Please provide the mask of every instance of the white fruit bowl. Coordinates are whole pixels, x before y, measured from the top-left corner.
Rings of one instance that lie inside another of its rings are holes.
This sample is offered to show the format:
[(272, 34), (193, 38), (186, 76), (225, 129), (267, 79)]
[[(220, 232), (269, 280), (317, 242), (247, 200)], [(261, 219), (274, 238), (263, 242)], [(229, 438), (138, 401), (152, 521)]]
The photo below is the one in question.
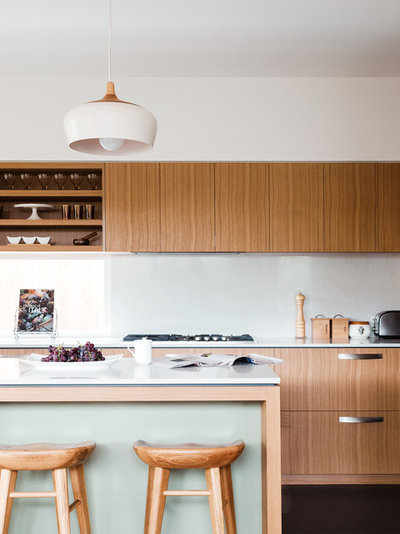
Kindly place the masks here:
[(7, 239), (10, 244), (19, 244), (21, 240), (21, 236), (15, 236), (17, 237), (11, 236), (7, 236)]

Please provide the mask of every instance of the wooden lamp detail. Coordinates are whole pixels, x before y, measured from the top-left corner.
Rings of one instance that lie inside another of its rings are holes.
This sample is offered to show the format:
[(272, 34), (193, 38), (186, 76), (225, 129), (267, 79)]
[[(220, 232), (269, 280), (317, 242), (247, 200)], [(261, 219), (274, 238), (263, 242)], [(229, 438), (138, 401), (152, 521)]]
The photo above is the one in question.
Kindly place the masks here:
[(303, 311), (305, 296), (301, 293), (299, 293), (296, 297), (297, 314), (296, 321), (296, 338), (305, 338), (305, 322), (304, 318)]

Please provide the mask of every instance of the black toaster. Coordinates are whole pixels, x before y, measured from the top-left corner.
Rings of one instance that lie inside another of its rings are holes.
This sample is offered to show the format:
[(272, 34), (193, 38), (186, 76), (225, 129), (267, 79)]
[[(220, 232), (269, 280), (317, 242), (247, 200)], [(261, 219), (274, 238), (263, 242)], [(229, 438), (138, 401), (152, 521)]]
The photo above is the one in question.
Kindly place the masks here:
[(373, 326), (373, 330), (376, 335), (381, 337), (400, 338), (400, 310), (394, 310), (392, 311), (387, 311), (381, 312), (376, 315), (374, 319)]

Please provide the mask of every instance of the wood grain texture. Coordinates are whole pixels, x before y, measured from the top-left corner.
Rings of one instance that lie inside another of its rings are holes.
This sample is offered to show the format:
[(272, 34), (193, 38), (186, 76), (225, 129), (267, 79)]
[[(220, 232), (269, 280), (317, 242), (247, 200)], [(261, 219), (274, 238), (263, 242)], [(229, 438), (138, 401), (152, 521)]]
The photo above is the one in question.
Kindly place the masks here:
[(82, 464), (69, 468), (70, 477), (75, 501), (78, 501), (77, 510), (77, 514), (80, 531), (80, 534), (91, 534), (90, 522), (86, 486), (83, 464)]
[(15, 471), (22, 471), (51, 470), (64, 468), (79, 465), (86, 461), (96, 447), (96, 443), (88, 441), (80, 444), (69, 444), (65, 445), (45, 443), (11, 446), (0, 445), (0, 468)]
[(148, 483), (146, 509), (144, 530), (144, 534), (161, 534), (162, 524), (166, 498), (164, 492), (168, 487), (168, 483), (170, 471), (169, 470), (150, 466), (149, 468)]
[[(400, 366), (399, 349), (383, 349), (375, 348), (357, 349), (349, 347), (336, 349), (276, 349), (275, 355), (284, 359), (284, 363), (276, 367), (276, 372), (281, 378), (282, 410), (400, 410), (400, 393), (398, 385), (400, 380)], [(366, 354), (381, 353), (384, 359), (370, 360), (346, 360), (338, 359), (339, 353)]]
[(57, 469), (53, 471), (53, 481), (56, 494), (56, 507), (58, 530), (59, 534), (71, 534), (70, 525), (69, 505), (68, 488), (67, 469)]
[(377, 250), (377, 196), (376, 163), (326, 163), (324, 167), (324, 234), (325, 252), (373, 252)]
[(213, 534), (225, 534), (223, 509), (222, 494), (220, 471), (220, 468), (211, 468), (205, 470), (205, 472), (207, 487), (210, 493), (209, 497), (209, 501), (211, 520)]
[(220, 444), (213, 445), (191, 444), (168, 445), (154, 444), (142, 441), (137, 441), (133, 447), (139, 458), (145, 463), (154, 467), (158, 467), (166, 469), (203, 469), (214, 468), (229, 465), (237, 459), (242, 453), (245, 445), (243, 441), (240, 440), (233, 443), (224, 445)]
[(377, 163), (378, 183), (378, 222), (379, 226), (378, 247), (378, 252), (400, 252), (400, 246), (400, 163)]
[(400, 475), (350, 475), (306, 475), (282, 475), (282, 485), (341, 485), (345, 484), (358, 485), (400, 485)]
[(106, 250), (128, 252), (132, 251), (151, 252), (160, 252), (160, 196), (159, 163), (107, 163), (105, 169), (105, 214), (106, 236)]
[[(282, 470), (284, 475), (319, 474), (400, 474), (400, 453), (399, 442), (400, 412), (374, 412), (332, 411), (296, 412), (282, 412)], [(375, 416), (384, 416), (384, 423), (339, 423), (339, 416)]]
[(319, 252), (323, 250), (323, 165), (319, 163), (270, 163), (270, 226), (271, 252)]
[(9, 525), (11, 516), (13, 502), (9, 495), (14, 492), (17, 476), (17, 472), (13, 471), (6, 470), (2, 470), (0, 476), (0, 532), (3, 534), (8, 534)]
[(273, 533), (280, 534), (282, 530), (281, 515), (281, 497), (280, 493), (281, 481), (281, 434), (280, 411), (280, 388), (271, 388), (265, 401), (261, 405), (261, 434), (262, 482), (262, 504), (263, 508), (262, 523), (262, 534)]
[(214, 198), (214, 163), (195, 163), (171, 162), (160, 164), (161, 202), (161, 250), (177, 252), (211, 252), (215, 250), (215, 221)]
[(237, 534), (234, 500), (233, 486), (232, 483), (231, 467), (232, 466), (228, 465), (220, 468), (220, 472), (222, 493), (223, 507), (225, 522), (226, 530), (227, 534)]
[(268, 163), (215, 163), (216, 200), (215, 204), (216, 214), (216, 251), (237, 252), (269, 252), (269, 202)]

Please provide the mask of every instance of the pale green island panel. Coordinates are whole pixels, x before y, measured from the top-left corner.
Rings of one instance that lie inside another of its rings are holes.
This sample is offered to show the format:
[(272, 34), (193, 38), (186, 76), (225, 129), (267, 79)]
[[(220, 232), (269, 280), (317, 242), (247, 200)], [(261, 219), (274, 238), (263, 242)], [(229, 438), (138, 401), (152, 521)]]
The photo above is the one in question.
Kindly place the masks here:
[[(261, 479), (260, 404), (251, 402), (215, 403), (86, 403), (5, 403), (0, 405), (0, 442), (4, 444), (18, 444), (32, 442), (74, 442), (96, 440), (98, 447), (85, 466), (92, 530), (92, 534), (143, 534), (147, 481), (147, 466), (138, 459), (131, 448), (136, 439), (165, 442), (228, 442), (240, 438), (246, 442), (245, 451), (233, 466), (233, 478), (238, 532), (261, 534)], [(212, 534), (207, 497), (168, 497), (166, 506), (162, 534)], [(14, 502), (9, 534), (55, 534), (57, 530), (54, 499), (19, 499)], [(203, 471), (173, 471), (170, 480), (170, 489), (204, 489), (205, 483)], [(51, 474), (39, 472), (20, 473), (16, 490), (47, 490), (52, 488)], [(79, 533), (75, 511), (71, 513), (71, 534)], [(70, 503), (74, 499), (70, 488)]]

